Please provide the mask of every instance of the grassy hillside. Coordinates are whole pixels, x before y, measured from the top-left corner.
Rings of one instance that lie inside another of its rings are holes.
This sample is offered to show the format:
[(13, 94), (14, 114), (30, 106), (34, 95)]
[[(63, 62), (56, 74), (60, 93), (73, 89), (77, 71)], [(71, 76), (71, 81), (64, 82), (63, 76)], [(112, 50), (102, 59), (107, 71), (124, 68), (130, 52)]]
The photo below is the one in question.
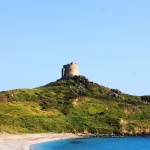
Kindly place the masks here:
[(50, 83), (44, 86), (32, 89), (19, 89), (8, 91), (0, 92), (0, 132), (17, 133), (26, 133), (49, 132), (62, 132), (85, 133), (108, 134), (131, 134), (150, 134), (150, 97), (144, 96), (139, 97), (125, 94), (118, 90), (114, 89), (110, 89), (92, 82), (90, 82), (83, 76), (68, 77), (70, 78), (61, 79), (55, 82)]

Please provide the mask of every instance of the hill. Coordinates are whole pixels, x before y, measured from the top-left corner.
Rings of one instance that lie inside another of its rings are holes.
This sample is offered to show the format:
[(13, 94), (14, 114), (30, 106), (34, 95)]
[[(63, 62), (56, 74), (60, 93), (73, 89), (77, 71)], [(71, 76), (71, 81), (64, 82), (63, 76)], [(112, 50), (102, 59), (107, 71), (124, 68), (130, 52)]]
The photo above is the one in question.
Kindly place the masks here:
[(108, 88), (89, 81), (86, 77), (82, 76), (74, 76), (72, 77), (67, 77), (37, 88), (31, 89), (19, 89), (7, 91), (0, 92), (0, 132), (15, 133), (27, 133), (50, 132), (64, 132), (83, 133), (106, 134), (129, 135), (150, 135), (150, 96), (134, 96), (122, 93), (122, 92), (116, 89), (110, 89)]

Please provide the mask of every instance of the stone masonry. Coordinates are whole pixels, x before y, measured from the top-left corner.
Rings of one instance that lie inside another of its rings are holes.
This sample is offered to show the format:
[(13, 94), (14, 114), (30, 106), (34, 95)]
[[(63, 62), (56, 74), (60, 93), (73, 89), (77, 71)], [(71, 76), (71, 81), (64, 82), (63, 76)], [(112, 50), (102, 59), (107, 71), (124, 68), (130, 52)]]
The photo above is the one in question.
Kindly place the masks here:
[(71, 63), (63, 66), (62, 71), (62, 79), (64, 77), (77, 76), (79, 75), (78, 65), (74, 62), (71, 62)]

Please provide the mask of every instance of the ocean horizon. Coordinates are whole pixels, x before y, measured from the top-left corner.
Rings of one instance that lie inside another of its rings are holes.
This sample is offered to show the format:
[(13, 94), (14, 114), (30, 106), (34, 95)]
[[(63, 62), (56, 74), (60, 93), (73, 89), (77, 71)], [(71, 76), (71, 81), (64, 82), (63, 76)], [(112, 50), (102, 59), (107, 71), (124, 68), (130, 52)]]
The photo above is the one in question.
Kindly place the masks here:
[(59, 140), (42, 143), (38, 144), (32, 145), (30, 147), (31, 150), (150, 150), (150, 137), (94, 137), (90, 138), (75, 138)]

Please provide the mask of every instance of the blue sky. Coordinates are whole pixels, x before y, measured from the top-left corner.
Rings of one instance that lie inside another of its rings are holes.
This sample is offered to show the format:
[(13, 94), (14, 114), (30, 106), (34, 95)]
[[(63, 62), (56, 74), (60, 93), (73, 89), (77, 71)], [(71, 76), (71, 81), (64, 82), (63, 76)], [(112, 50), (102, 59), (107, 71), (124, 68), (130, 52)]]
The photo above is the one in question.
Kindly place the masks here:
[(86, 76), (90, 80), (96, 82), (101, 85), (111, 88), (115, 88), (120, 90), (125, 93), (136, 95), (150, 95), (150, 41), (150, 0), (75, 0), (21, 0), (1, 0), (0, 3), (0, 65), (1, 69), (0, 78), (0, 91), (21, 88), (34, 88), (55, 81), (61, 77), (61, 69), (63, 65), (75, 61), (79, 66), (80, 74)]

